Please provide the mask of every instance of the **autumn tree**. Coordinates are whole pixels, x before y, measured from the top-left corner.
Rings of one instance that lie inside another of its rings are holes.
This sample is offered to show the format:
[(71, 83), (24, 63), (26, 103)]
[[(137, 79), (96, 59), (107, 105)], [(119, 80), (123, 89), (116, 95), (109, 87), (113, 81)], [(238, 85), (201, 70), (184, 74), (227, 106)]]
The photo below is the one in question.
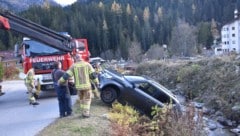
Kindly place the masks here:
[(144, 51), (148, 50), (148, 49), (153, 41), (152, 29), (150, 23), (150, 16), (151, 18), (150, 14), (151, 15), (149, 7), (145, 7), (143, 13), (143, 19), (144, 23), (143, 27), (144, 26), (142, 30), (142, 36), (141, 34), (142, 38), (141, 37), (142, 41), (142, 46)]
[(211, 29), (212, 35), (214, 39), (215, 40), (219, 38), (220, 38), (220, 36), (219, 32), (217, 28), (217, 24), (215, 20), (213, 18), (211, 21)]
[(172, 33), (172, 37), (170, 43), (170, 51), (172, 55), (177, 56), (192, 56), (196, 54), (197, 52), (197, 44), (196, 29), (194, 26), (190, 26), (189, 24), (182, 20), (178, 20), (178, 21), (177, 25), (173, 28)]
[(146, 53), (146, 57), (149, 59), (156, 59), (154, 60), (164, 59), (164, 48), (158, 44), (153, 44), (155, 45), (152, 45)]
[(131, 60), (135, 61), (136, 62), (140, 62), (142, 57), (141, 58), (142, 54), (142, 51), (140, 43), (136, 42), (132, 42), (128, 50), (129, 58)]

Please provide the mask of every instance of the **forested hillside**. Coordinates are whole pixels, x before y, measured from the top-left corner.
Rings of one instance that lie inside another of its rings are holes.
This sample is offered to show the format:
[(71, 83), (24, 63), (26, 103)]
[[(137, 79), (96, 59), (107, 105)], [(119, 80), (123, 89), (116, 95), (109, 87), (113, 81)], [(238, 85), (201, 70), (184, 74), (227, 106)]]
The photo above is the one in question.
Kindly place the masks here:
[[(27, 10), (19, 13), (19, 15), (57, 31), (67, 31), (75, 38), (79, 37), (88, 39), (90, 50), (93, 56), (98, 56), (100, 55), (105, 58), (133, 58), (146, 52), (152, 50), (167, 51), (168, 57), (175, 56), (193, 56), (201, 53), (204, 47), (209, 48), (212, 46), (213, 39), (219, 39), (219, 33), (221, 26), (233, 19), (233, 12), (236, 8), (240, 9), (240, 1), (236, 0), (153, 0), (149, 1), (143, 0), (104, 0), (99, 2), (99, 0), (79, 0), (74, 4), (68, 7), (52, 6), (48, 5), (40, 7), (31, 7)], [(20, 40), (19, 36), (14, 33), (5, 32), (1, 31), (0, 35), (1, 39), (0, 44), (0, 49), (8, 49), (13, 48), (16, 41)], [(135, 56), (132, 55), (134, 51)]]
[(26, 10), (30, 7), (34, 5), (38, 5), (40, 6), (45, 4), (46, 3), (50, 4), (51, 5), (56, 5), (54, 6), (59, 5), (53, 0), (1, 0), (0, 7), (4, 9), (10, 10), (15, 12), (19, 12), (25, 10)]

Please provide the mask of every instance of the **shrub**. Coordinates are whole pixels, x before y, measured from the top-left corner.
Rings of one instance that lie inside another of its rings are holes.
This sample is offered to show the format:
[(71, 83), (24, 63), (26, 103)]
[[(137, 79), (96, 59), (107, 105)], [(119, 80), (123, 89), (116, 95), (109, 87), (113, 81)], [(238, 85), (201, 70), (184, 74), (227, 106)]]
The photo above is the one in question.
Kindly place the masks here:
[(203, 131), (203, 120), (202, 118), (203, 116), (201, 111), (195, 111), (195, 109), (193, 105), (188, 105), (185, 112), (181, 115), (177, 113), (172, 109), (172, 105), (171, 104), (166, 106), (162, 108), (155, 107), (154, 109), (156, 112), (157, 113), (151, 121), (150, 120), (149, 127), (151, 128), (155, 128), (153, 129), (152, 130), (151, 135), (158, 135), (177, 136), (201, 136), (206, 135)]
[[(139, 116), (133, 112), (129, 112), (127, 113), (134, 113), (132, 114), (126, 114), (127, 112), (123, 112), (126, 109), (132, 108), (130, 107), (126, 107), (118, 105), (112, 108), (117, 112), (114, 113), (123, 114), (116, 116), (112, 116), (113, 125), (113, 129), (115, 133), (113, 135), (121, 136), (124, 135), (129, 136), (133, 135), (156, 136), (203, 136), (207, 135), (203, 130), (203, 116), (201, 111), (196, 111), (193, 105), (188, 105), (185, 112), (180, 115), (174, 111), (171, 104), (167, 105), (162, 108), (156, 107), (158, 106), (153, 107), (153, 113), (152, 111), (153, 118), (151, 119), (145, 116)], [(116, 123), (120, 119), (122, 123)], [(134, 121), (131, 121), (132, 116), (134, 119), (135, 117)], [(119, 118), (120, 115), (122, 118)]]
[(4, 75), (4, 72), (3, 65), (4, 64), (0, 63), (0, 80), (2, 80)]
[(131, 107), (127, 105), (124, 106), (119, 103), (115, 103), (114, 102), (113, 107), (110, 114), (110, 119), (120, 125), (128, 127), (131, 124), (135, 123), (138, 119), (139, 113)]
[(190, 79), (191, 76), (195, 74), (200, 70), (200, 66), (197, 64), (192, 64), (191, 66), (187, 66), (181, 69), (180, 70), (178, 73), (177, 81), (182, 82)]
[(124, 106), (119, 103), (115, 103), (112, 105), (112, 109), (109, 115), (112, 122), (112, 126), (113, 130), (115, 130), (112, 135), (127, 135), (131, 134), (131, 125), (136, 123), (137, 122), (139, 117), (139, 113), (131, 107), (127, 105)]
[(13, 79), (17, 78), (17, 77), (19, 73), (19, 69), (17, 69), (17, 68), (13, 66), (9, 66), (8, 68), (4, 70), (4, 78), (7, 79)]
[(199, 92), (197, 89), (199, 88), (195, 88), (196, 86), (197, 81), (194, 79), (198, 79), (197, 78), (196, 76), (199, 74), (200, 70), (200, 67), (201, 69), (200, 65), (196, 64), (191, 64), (190, 66), (188, 65), (184, 67), (181, 69), (180, 70), (177, 74), (177, 81), (181, 83), (185, 84), (185, 85), (184, 89), (183, 89), (188, 100), (189, 99), (193, 99), (198, 96)]

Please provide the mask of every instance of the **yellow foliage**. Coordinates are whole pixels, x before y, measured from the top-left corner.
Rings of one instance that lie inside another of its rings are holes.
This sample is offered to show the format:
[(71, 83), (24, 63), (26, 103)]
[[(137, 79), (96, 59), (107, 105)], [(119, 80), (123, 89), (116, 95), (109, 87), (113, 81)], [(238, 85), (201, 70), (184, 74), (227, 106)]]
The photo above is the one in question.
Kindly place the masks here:
[(138, 112), (131, 107), (127, 105), (125, 106), (124, 106), (119, 103), (114, 103), (112, 107), (111, 113), (109, 114), (110, 116), (110, 120), (122, 126), (128, 127), (129, 125), (134, 123), (138, 121), (139, 116)]

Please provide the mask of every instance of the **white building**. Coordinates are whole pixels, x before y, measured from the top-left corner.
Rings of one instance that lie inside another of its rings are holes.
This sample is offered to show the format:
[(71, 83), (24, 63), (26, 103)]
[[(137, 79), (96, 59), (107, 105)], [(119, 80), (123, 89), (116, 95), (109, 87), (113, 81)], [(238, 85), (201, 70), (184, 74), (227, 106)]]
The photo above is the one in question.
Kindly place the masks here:
[[(235, 10), (234, 13), (234, 20), (224, 25), (221, 30), (221, 46), (222, 50), (218, 49), (220, 51), (224, 54), (227, 54), (234, 51), (234, 52), (239, 53), (240, 53), (240, 18), (238, 16), (238, 10)], [(215, 54), (219, 54), (219, 51), (218, 53), (216, 49), (215, 51)]]

